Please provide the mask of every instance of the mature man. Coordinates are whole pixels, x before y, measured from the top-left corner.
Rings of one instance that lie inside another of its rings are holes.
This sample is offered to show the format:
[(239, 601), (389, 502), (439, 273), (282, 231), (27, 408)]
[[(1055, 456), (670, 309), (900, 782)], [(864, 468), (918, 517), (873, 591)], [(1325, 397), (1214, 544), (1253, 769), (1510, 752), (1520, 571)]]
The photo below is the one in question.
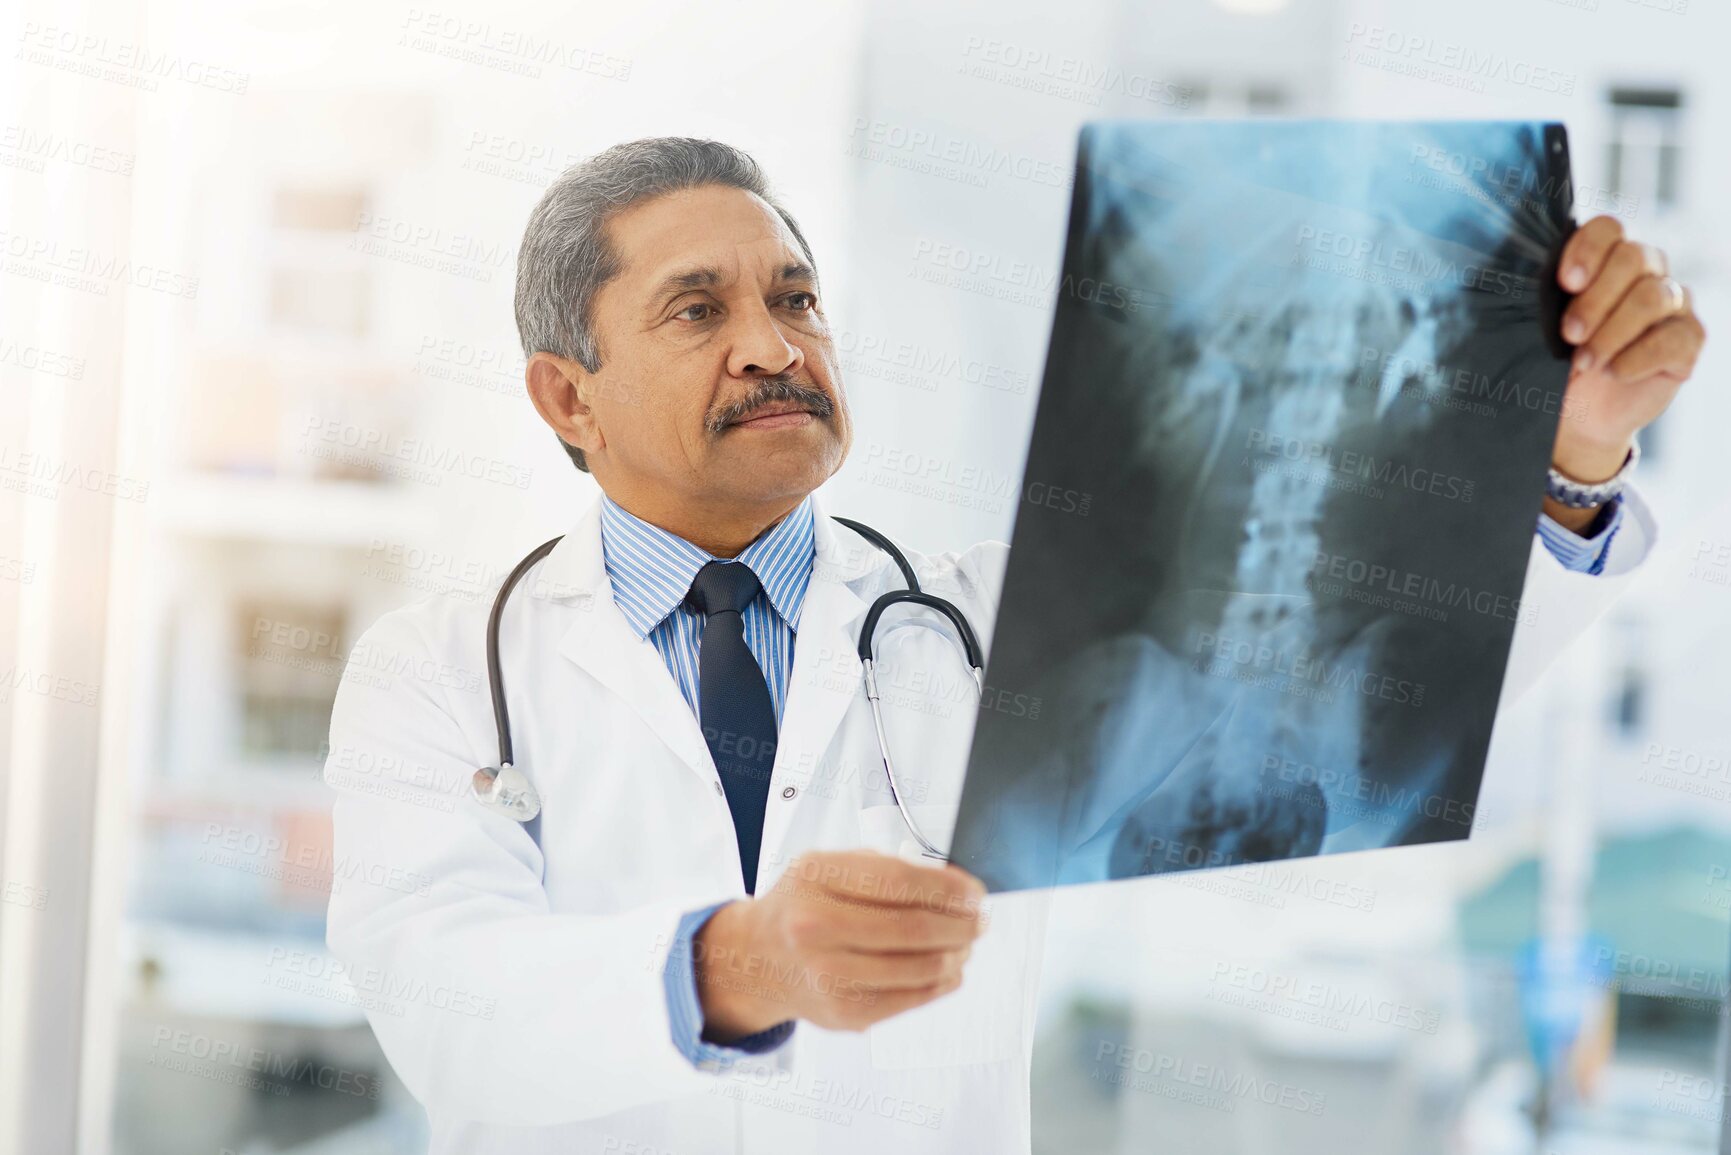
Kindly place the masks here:
[[(678, 138), (623, 143), (565, 172), (533, 211), (520, 253), (516, 306), (534, 407), (602, 490), (503, 613), (500, 646), (517, 761), (538, 788), (545, 813), (529, 826), (478, 804), (466, 791), (474, 768), (495, 763), (498, 749), (485, 685), (443, 672), (482, 671), (487, 606), (428, 599), (386, 615), (359, 640), (332, 719), (336, 857), (354, 865), (331, 898), (329, 944), (344, 961), (401, 997), (368, 1013), (394, 1068), (431, 1115), (436, 1152), (1011, 1152), (1028, 1150), (1028, 1059), (1045, 898), (1036, 892), (993, 896), (959, 868), (910, 862), (860, 687), (854, 638), (866, 605), (902, 578), (878, 549), (828, 517), (814, 491), (842, 465), (853, 432), (812, 251), (750, 157), (720, 143)], [(1636, 432), (1667, 407), (1700, 351), (1704, 333), (1660, 255), (1600, 217), (1569, 241), (1558, 277), (1577, 297), (1562, 325), (1578, 352), (1553, 459), (1561, 473), (1590, 484), (1619, 472)], [(1544, 503), (1532, 579), (1598, 584), (1640, 561), (1653, 529), (1631, 491), (1598, 510)], [(958, 601), (988, 644), (1007, 550), (990, 542), (959, 553), (910, 557), (924, 584)], [(973, 719), (966, 710), (933, 713), (899, 748), (942, 782), (926, 809), (953, 805)], [(939, 630), (901, 631), (895, 660), (947, 661)], [(1511, 665), (1537, 664), (1523, 636)]]

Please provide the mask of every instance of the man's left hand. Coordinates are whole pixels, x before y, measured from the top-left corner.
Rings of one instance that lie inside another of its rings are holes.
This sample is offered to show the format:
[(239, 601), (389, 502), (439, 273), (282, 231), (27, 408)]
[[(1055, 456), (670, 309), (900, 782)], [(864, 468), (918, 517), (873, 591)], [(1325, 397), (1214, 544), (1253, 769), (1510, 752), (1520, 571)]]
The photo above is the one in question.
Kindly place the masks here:
[[(1663, 250), (1628, 239), (1619, 220), (1602, 215), (1581, 226), (1565, 244), (1557, 278), (1564, 289), (1577, 295), (1562, 318), (1562, 337), (1576, 348), (1553, 452), (1553, 465), (1567, 477), (1587, 484), (1607, 480), (1621, 468), (1636, 434), (1663, 413), (1693, 370), (1705, 340), (1705, 329), (1694, 311), (1692, 295), (1669, 275), (1669, 262)], [(1544, 511), (1568, 528), (1579, 530), (1593, 520), (1597, 511), (1568, 509), (1546, 497)]]

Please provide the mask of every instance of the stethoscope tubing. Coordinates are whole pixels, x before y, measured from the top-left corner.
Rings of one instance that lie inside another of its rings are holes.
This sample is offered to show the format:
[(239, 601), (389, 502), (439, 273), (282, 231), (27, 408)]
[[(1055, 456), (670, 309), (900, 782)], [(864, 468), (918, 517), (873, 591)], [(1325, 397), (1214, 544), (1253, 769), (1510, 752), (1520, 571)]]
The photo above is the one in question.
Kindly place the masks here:
[[(885, 611), (899, 604), (917, 604), (941, 614), (952, 624), (960, 640), (978, 693), (983, 694), (983, 655), (976, 635), (964, 613), (948, 600), (923, 591), (914, 570), (901, 550), (882, 533), (858, 521), (837, 516), (832, 519), (859, 534), (888, 555), (899, 569), (908, 588), (888, 591), (874, 600), (862, 623), (858, 645), (866, 695), (869, 702), (889, 790), (901, 817), (926, 856), (946, 862), (949, 858), (920, 831), (898, 787), (884, 723), (875, 669), (874, 641), (879, 621)], [(500, 774), (513, 768), (515, 762), (500, 654), (501, 619), (510, 594), (526, 573), (558, 545), (563, 537), (555, 537), (541, 544), (519, 561), (500, 585), (489, 615), (485, 650), (490, 694), (495, 720), (499, 753), (499, 767), (477, 769), (471, 791), (484, 806), (495, 807), (498, 803), (481, 793), (481, 782), (494, 787)], [(505, 810), (518, 821), (529, 822), (539, 817), (538, 798), (533, 812), (525, 817), (517, 810)]]

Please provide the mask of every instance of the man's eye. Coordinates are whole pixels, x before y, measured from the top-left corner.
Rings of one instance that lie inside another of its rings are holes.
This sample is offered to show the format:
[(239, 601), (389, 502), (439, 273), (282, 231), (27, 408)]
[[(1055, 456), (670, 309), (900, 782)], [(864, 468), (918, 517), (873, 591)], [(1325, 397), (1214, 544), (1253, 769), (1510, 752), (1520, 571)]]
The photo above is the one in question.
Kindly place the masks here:
[[(675, 317), (693, 321), (707, 320), (713, 311), (713, 307), (706, 303), (699, 302), (688, 306), (675, 314)], [(694, 311), (699, 311), (699, 315), (689, 316)]]
[(804, 312), (813, 310), (817, 302), (814, 294), (807, 292), (797, 292), (790, 295), (784, 300), (797, 311)]

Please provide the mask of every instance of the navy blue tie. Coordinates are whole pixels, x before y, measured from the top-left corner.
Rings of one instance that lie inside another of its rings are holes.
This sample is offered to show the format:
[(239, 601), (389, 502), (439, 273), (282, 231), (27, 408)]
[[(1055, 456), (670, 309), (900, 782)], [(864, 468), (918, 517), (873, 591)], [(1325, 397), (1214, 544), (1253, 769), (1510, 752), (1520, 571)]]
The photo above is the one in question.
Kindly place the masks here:
[(706, 617), (699, 645), (699, 720), (707, 744), (718, 771), (735, 826), (746, 892), (753, 893), (765, 810), (777, 739), (777, 724), (771, 695), (762, 671), (744, 639), (743, 611), (761, 589), (758, 578), (744, 562), (709, 562), (697, 573), (684, 604)]

